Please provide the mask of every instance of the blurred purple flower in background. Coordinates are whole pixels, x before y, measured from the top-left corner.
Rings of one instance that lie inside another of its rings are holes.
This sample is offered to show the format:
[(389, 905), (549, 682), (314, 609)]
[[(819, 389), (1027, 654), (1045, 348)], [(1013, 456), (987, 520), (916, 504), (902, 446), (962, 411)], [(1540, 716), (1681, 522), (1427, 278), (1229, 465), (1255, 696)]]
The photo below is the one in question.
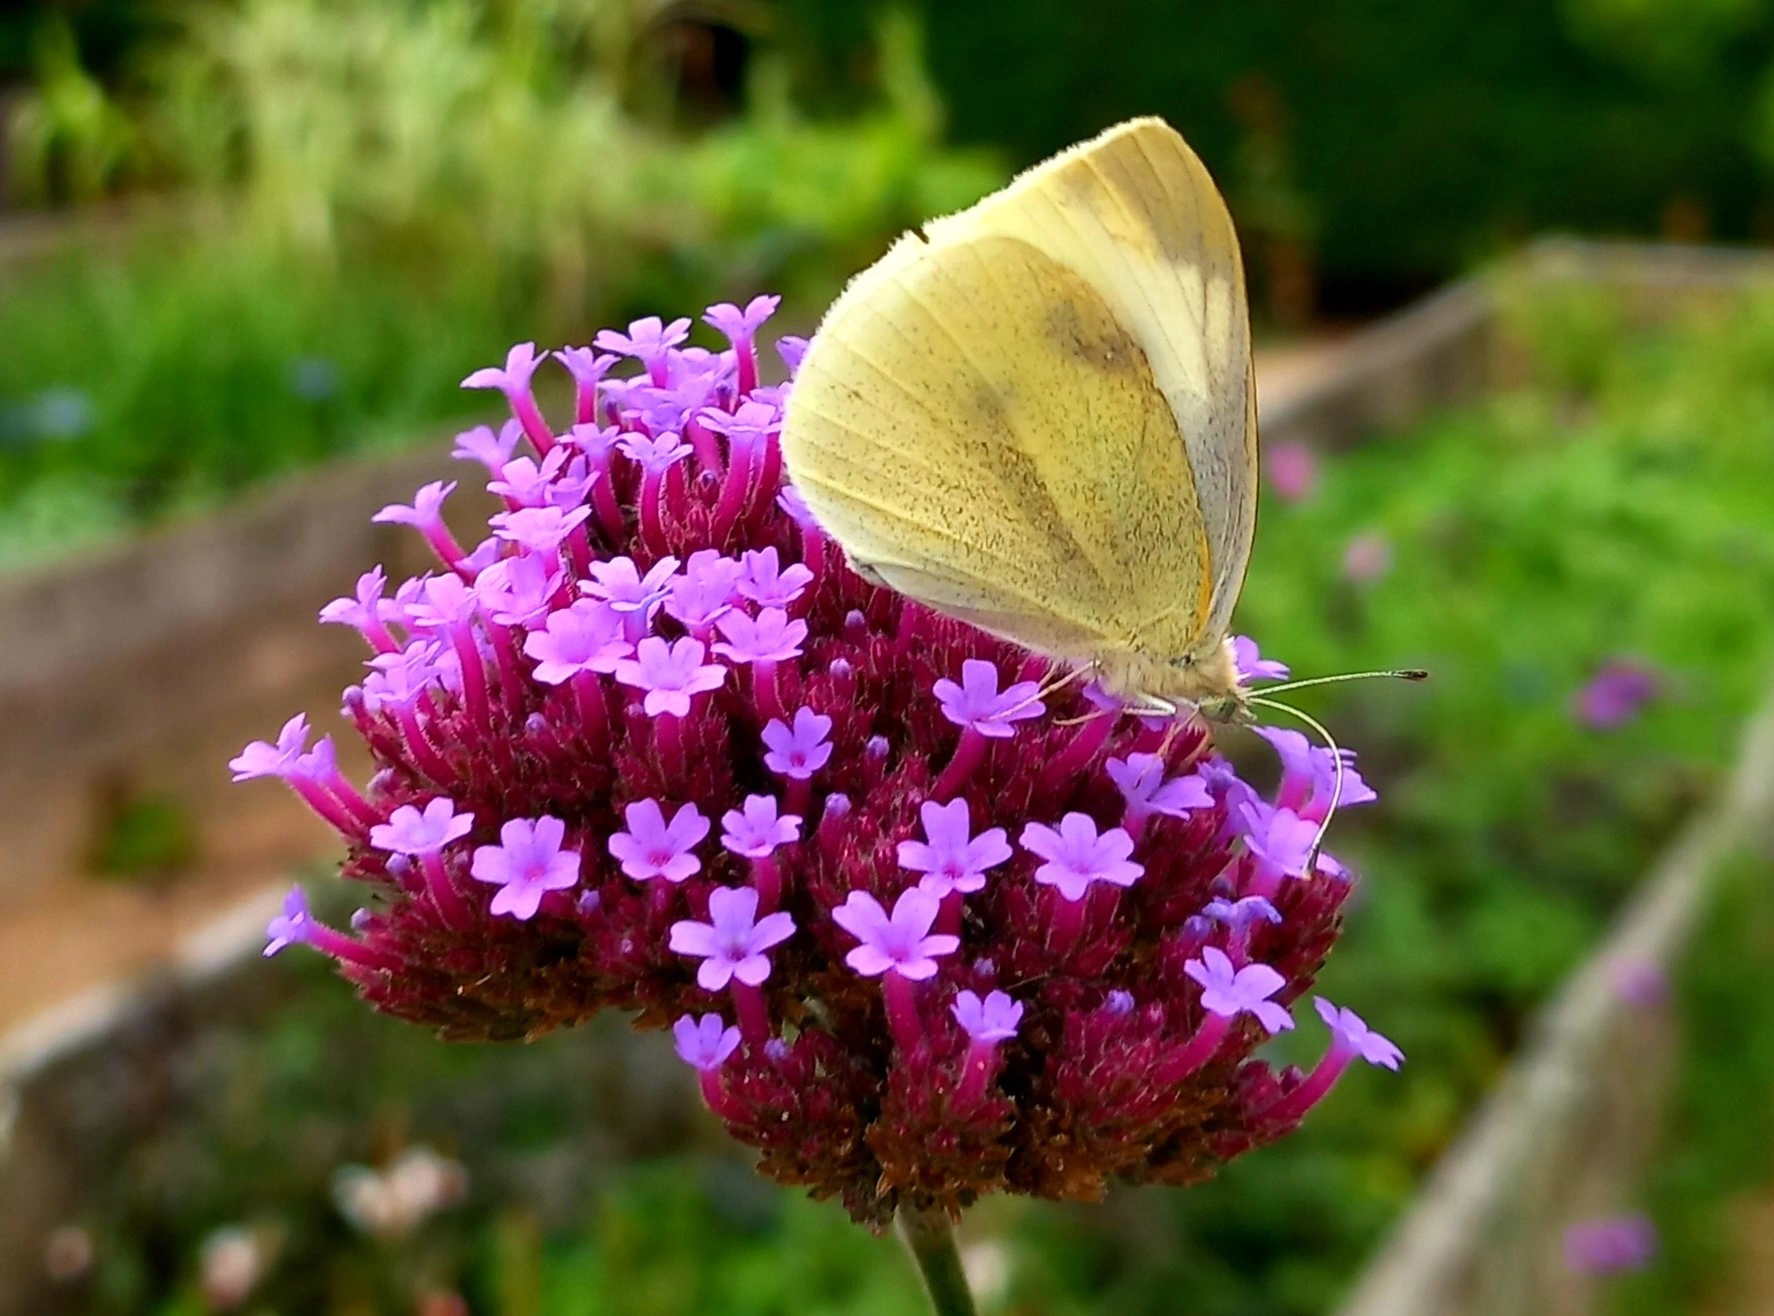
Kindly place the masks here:
[(1571, 1225), (1563, 1235), (1565, 1265), (1572, 1273), (1602, 1277), (1643, 1270), (1655, 1259), (1659, 1246), (1658, 1232), (1652, 1221), (1641, 1213), (1585, 1220)]
[(1574, 717), (1585, 726), (1598, 730), (1612, 730), (1631, 722), (1660, 692), (1663, 680), (1657, 670), (1635, 659), (1611, 659), (1602, 665), (1579, 693), (1575, 701)]
[[(363, 634), (369, 668), (343, 709), (376, 765), (361, 791), (301, 716), (233, 761), (238, 779), (279, 778), (341, 836), (344, 875), (369, 897), (344, 930), (316, 919), (298, 889), (269, 928), (267, 952), (301, 944), (329, 957), (374, 1007), (464, 1040), (526, 1038), (618, 1009), (672, 1035), (711, 1109), (771, 1178), (840, 1199), (856, 1219), (880, 1226), (902, 1208), (953, 1213), (991, 1191), (1094, 1201), (1115, 1181), (1188, 1183), (1292, 1130), (1355, 1058), (1393, 1067), (1398, 1052), (1347, 1010), (1334, 1013), (1330, 1046), (1309, 1074), (1256, 1057), (1263, 1040), (1285, 1028), (1336, 940), (1351, 882), (1327, 854), (1310, 874), (1304, 859), (1328, 804), (1331, 752), (1273, 733), (1284, 776), (1272, 802), (1237, 777), (1200, 723), (1106, 714), (1078, 684), (1044, 690), (1045, 661), (867, 582), (850, 570), (784, 480), (777, 438), (787, 386), (763, 384), (757, 341), (776, 301), (712, 307), (705, 320), (729, 338), (720, 352), (689, 345), (690, 320), (651, 317), (550, 355), (527, 343), (466, 382), (504, 394), (514, 419), (460, 435), (455, 452), (500, 501), (481, 542), (467, 551), (443, 524), (444, 482), (379, 517), (415, 527), (439, 560), (433, 575), (389, 587), (378, 568), (322, 614)], [(573, 423), (556, 432), (531, 392), (543, 364), (573, 378)], [(1311, 453), (1271, 454), (1277, 491), (1310, 493)], [(1234, 653), (1244, 681), (1284, 679), (1288, 670), (1240, 638)], [(1373, 798), (1347, 756), (1344, 804)], [(777, 344), (792, 370), (805, 344)]]
[(1341, 573), (1344, 579), (1353, 584), (1366, 584), (1379, 580), (1390, 571), (1392, 564), (1392, 549), (1390, 541), (1384, 536), (1374, 531), (1354, 536), (1345, 547), (1341, 563)]
[(1319, 460), (1313, 449), (1303, 444), (1292, 442), (1278, 442), (1268, 446), (1265, 452), (1265, 466), (1269, 485), (1278, 497), (1289, 503), (1298, 503), (1310, 499), (1316, 492), (1319, 481)]

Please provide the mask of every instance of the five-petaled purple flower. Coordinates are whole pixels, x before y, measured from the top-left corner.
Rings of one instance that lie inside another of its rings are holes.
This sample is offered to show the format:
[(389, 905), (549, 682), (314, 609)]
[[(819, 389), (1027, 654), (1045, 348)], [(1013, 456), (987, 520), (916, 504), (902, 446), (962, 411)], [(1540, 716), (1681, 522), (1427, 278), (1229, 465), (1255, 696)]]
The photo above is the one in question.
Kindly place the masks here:
[(697, 1071), (706, 1074), (718, 1069), (740, 1046), (742, 1038), (739, 1028), (725, 1025), (720, 1015), (706, 1012), (698, 1019), (686, 1013), (674, 1023), (673, 1030), (676, 1052), (683, 1061)]
[(622, 619), (606, 604), (583, 598), (568, 608), (550, 613), (543, 629), (533, 631), (524, 638), (523, 651), (536, 662), (534, 677), (547, 685), (561, 684), (584, 672), (613, 673), (636, 649), (624, 636)]
[(314, 925), (305, 891), (299, 886), (293, 886), (283, 899), (280, 913), (271, 919), (266, 929), (267, 941), (262, 953), (266, 957), (274, 956), (289, 946), (307, 941)]
[(605, 600), (617, 613), (649, 615), (667, 596), (679, 564), (676, 557), (661, 558), (642, 576), (632, 558), (621, 557), (593, 564), (590, 577), (582, 586), (590, 596)]
[(999, 671), (993, 663), (969, 658), (962, 665), (962, 680), (959, 684), (946, 678), (937, 680), (932, 688), (944, 716), (952, 722), (990, 738), (1006, 738), (1016, 734), (1013, 723), (1041, 716), (1046, 707), (1038, 697), (1039, 685), (1032, 681), (1016, 682), (1002, 692), (998, 691)]
[(861, 976), (872, 977), (892, 972), (910, 981), (925, 981), (938, 973), (937, 957), (953, 954), (960, 946), (959, 936), (930, 933), (941, 903), (928, 893), (914, 887), (901, 893), (890, 916), (874, 896), (858, 891), (850, 892), (845, 903), (832, 910), (833, 920), (861, 943), (846, 955), (846, 963)]
[(601, 330), (592, 341), (594, 347), (638, 360), (645, 368), (652, 385), (663, 388), (669, 383), (672, 351), (687, 340), (690, 323), (689, 318), (679, 318), (667, 324), (658, 316), (648, 316), (630, 323), (626, 334), (612, 330)]
[(747, 551), (741, 560), (741, 569), (734, 584), (740, 594), (763, 608), (788, 609), (813, 580), (813, 571), (798, 562), (781, 568), (776, 548), (771, 547), (761, 550)]
[(1260, 802), (1240, 805), (1241, 818), (1245, 839), (1252, 853), (1282, 875), (1305, 878), (1320, 828), (1319, 824), (1297, 814), (1290, 808), (1272, 809)]
[(1403, 1053), (1393, 1042), (1371, 1029), (1362, 1018), (1351, 1009), (1337, 1007), (1324, 998), (1315, 998), (1315, 1009), (1332, 1033), (1334, 1048), (1345, 1051), (1371, 1064), (1395, 1071), (1403, 1060)]
[(1111, 758), (1105, 763), (1108, 774), (1123, 796), (1130, 819), (1141, 819), (1152, 814), (1182, 817), (1193, 811), (1212, 807), (1214, 801), (1205, 781), (1197, 773), (1167, 778), (1164, 760), (1158, 754), (1134, 752), (1125, 759)]
[(1235, 636), (1231, 641), (1233, 649), (1234, 663), (1240, 682), (1246, 684), (1256, 680), (1285, 681), (1290, 675), (1289, 667), (1279, 661), (1264, 659), (1255, 641), (1246, 636)]
[(1248, 1012), (1271, 1034), (1291, 1029), (1295, 1023), (1286, 1008), (1269, 999), (1287, 985), (1282, 975), (1266, 964), (1252, 963), (1236, 969), (1223, 951), (1211, 946), (1203, 948), (1199, 959), (1193, 959), (1184, 964), (1184, 972), (1201, 987), (1200, 1004), (1208, 1013), (1229, 1019)]
[(482, 609), (491, 620), (502, 626), (529, 627), (546, 618), (565, 580), (558, 559), (527, 553), (502, 559), (480, 573), (475, 579), (475, 590)]
[(718, 888), (709, 894), (709, 921), (681, 920), (671, 926), (669, 946), (674, 953), (703, 959), (697, 973), (697, 984), (709, 992), (723, 991), (734, 978), (747, 986), (758, 987), (769, 977), (771, 966), (767, 952), (793, 935), (796, 926), (791, 915), (779, 911), (757, 918), (759, 895), (752, 887)]
[(986, 871), (1008, 860), (1012, 854), (1004, 828), (989, 828), (973, 837), (967, 800), (956, 799), (944, 804), (926, 800), (919, 808), (926, 841), (906, 840), (900, 842), (896, 851), (900, 867), (922, 873), (919, 888), (940, 899), (956, 891), (966, 894), (980, 891), (986, 883)]
[(462, 381), (462, 387), (469, 389), (497, 389), (508, 396), (529, 391), (534, 373), (541, 360), (532, 341), (515, 345), (509, 350), (503, 367), (487, 367), (474, 371)]
[(1143, 875), (1144, 866), (1129, 859), (1134, 843), (1126, 831), (1118, 827), (1099, 833), (1096, 822), (1088, 814), (1074, 811), (1063, 816), (1058, 829), (1037, 823), (1027, 823), (1019, 839), (1023, 848), (1047, 861), (1036, 868), (1034, 881), (1056, 888), (1060, 896), (1069, 903), (1082, 900), (1092, 884), (1101, 881), (1120, 887), (1129, 887)]
[(1015, 1036), (1024, 1013), (1024, 1006), (1002, 991), (994, 989), (983, 999), (971, 990), (961, 990), (950, 1009), (962, 1028), (974, 1041), (993, 1043), (1007, 1041)]
[(763, 729), (762, 738), (769, 751), (764, 756), (765, 765), (773, 772), (797, 780), (808, 779), (828, 762), (834, 749), (826, 739), (833, 725), (831, 718), (804, 706), (795, 713), (792, 728), (778, 719), (771, 720)]
[(714, 652), (738, 664), (783, 662), (799, 656), (808, 633), (807, 623), (799, 619), (791, 620), (780, 608), (764, 608), (755, 619), (741, 612), (728, 612), (715, 623), (725, 641), (714, 644)]
[(248, 745), (228, 765), (236, 782), (263, 777), (287, 778), (297, 771), (297, 765), (304, 755), (310, 730), (306, 716), (298, 713), (284, 724), (274, 745), (263, 741), (255, 741)]
[(731, 611), (741, 568), (739, 563), (712, 550), (700, 550), (689, 558), (683, 575), (673, 578), (664, 607), (667, 614), (692, 630), (701, 633)]
[(497, 538), (511, 542), (533, 553), (552, 554), (589, 518), (592, 509), (583, 506), (570, 511), (550, 504), (499, 513), (488, 519)]
[(703, 317), (704, 321), (734, 341), (752, 338), (756, 332), (775, 312), (781, 301), (779, 296), (765, 294), (753, 297), (743, 309), (731, 303), (721, 303), (710, 306)]
[(371, 826), (370, 843), (379, 849), (415, 857), (436, 853), (452, 842), (466, 836), (472, 828), (473, 813), (456, 813), (454, 803), (447, 797), (437, 797), (428, 802), (422, 810), (411, 805), (400, 806), (391, 814), (387, 823)]
[(710, 823), (694, 804), (683, 804), (675, 812), (667, 825), (659, 802), (648, 798), (631, 803), (624, 812), (628, 830), (613, 834), (608, 841), (609, 853), (618, 860), (624, 873), (635, 880), (662, 878), (671, 883), (681, 883), (702, 869), (701, 860), (692, 852), (709, 834)]
[(508, 820), (500, 830), (501, 844), (476, 848), (469, 873), (475, 880), (500, 886), (488, 907), (494, 915), (507, 914), (521, 921), (534, 917), (546, 892), (567, 889), (578, 883), (581, 863), (578, 852), (562, 849), (566, 826), (561, 819), (545, 815), (532, 821), (520, 818)]
[(618, 682), (644, 691), (643, 710), (650, 717), (665, 715), (684, 717), (690, 713), (692, 696), (719, 688), (725, 681), (728, 669), (719, 665), (704, 664), (706, 649), (702, 643), (687, 636), (670, 643), (657, 635), (640, 640), (634, 659), (623, 659), (615, 662), (614, 673)]
[(777, 847), (799, 841), (802, 819), (794, 814), (779, 815), (776, 798), (764, 795), (750, 795), (744, 801), (743, 810), (728, 811), (723, 817), (722, 846), (730, 852), (749, 858), (762, 858), (772, 854)]

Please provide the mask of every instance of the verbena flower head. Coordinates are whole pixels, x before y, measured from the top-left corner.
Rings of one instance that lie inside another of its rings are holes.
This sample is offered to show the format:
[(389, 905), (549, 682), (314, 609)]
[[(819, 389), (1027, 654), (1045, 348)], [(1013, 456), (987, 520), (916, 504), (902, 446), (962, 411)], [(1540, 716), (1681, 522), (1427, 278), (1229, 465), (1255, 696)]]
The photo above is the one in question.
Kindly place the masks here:
[[(324, 619), (359, 630), (367, 646), (365, 678), (345, 693), (344, 713), (376, 763), (366, 787), (352, 784), (301, 716), (233, 761), (238, 778), (278, 777), (336, 830), (364, 908), (342, 929), (315, 917), (298, 890), (269, 929), (269, 951), (300, 944), (328, 956), (373, 1006), (460, 1039), (525, 1038), (620, 1009), (673, 1036), (712, 1110), (772, 1178), (840, 1199), (858, 1220), (884, 1225), (901, 1206), (953, 1212), (991, 1191), (1094, 1200), (1114, 1181), (1193, 1183), (1233, 1156), (1287, 1134), (1355, 1059), (1395, 1064), (1397, 1053), (1345, 1010), (1335, 1013), (1321, 1062), (1308, 1074), (1257, 1058), (1258, 1047), (1293, 1019), (1335, 939), (1351, 883), (1328, 855), (1309, 863), (1335, 760), (1304, 741), (1273, 733), (1283, 784), (1266, 800), (1214, 752), (1204, 723), (1112, 716), (1079, 683), (1043, 685), (1048, 662), (867, 582), (851, 571), (783, 478), (777, 435), (789, 386), (762, 383), (757, 342), (772, 300), (710, 310), (725, 350), (692, 347), (690, 320), (646, 319), (549, 356), (526, 345), (468, 382), (509, 398), (513, 422), (460, 435), (456, 452), (500, 501), (480, 546), (466, 553), (443, 522), (444, 482), (382, 517), (416, 528), (438, 560), (430, 575), (392, 587), (373, 570)], [(572, 417), (543, 417), (531, 389), (538, 369), (565, 369), (575, 383)], [(1244, 680), (1283, 678), (1286, 668), (1238, 642)], [(1343, 804), (1371, 796), (1347, 759)], [(776, 353), (793, 369), (805, 344), (784, 339)]]

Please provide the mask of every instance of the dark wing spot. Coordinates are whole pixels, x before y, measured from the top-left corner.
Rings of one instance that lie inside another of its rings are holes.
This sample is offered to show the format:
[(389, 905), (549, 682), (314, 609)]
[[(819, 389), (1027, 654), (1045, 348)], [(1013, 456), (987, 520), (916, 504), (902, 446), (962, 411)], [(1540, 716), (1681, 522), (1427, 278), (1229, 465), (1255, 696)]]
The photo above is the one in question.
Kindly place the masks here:
[(1137, 340), (1111, 316), (1106, 304), (1099, 298), (1092, 298), (1083, 308), (1074, 300), (1059, 300), (1047, 308), (1045, 331), (1052, 342), (1065, 354), (1104, 372), (1118, 374), (1130, 372), (1149, 374), (1145, 355)]

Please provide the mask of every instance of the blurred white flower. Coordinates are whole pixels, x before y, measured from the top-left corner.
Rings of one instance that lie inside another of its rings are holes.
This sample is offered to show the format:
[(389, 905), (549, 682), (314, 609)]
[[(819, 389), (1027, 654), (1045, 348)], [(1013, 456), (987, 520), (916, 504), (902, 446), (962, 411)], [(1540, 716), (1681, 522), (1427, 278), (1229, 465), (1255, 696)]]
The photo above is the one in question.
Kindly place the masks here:
[(388, 1239), (408, 1234), (437, 1212), (460, 1203), (466, 1196), (469, 1182), (463, 1165), (422, 1146), (406, 1150), (385, 1170), (380, 1172), (363, 1166), (344, 1166), (333, 1177), (333, 1197), (342, 1215), (359, 1231)]
[(258, 1285), (269, 1267), (274, 1247), (265, 1237), (243, 1227), (233, 1226), (216, 1230), (205, 1239), (200, 1252), (200, 1286), (206, 1306), (210, 1311), (225, 1312), (239, 1308)]

